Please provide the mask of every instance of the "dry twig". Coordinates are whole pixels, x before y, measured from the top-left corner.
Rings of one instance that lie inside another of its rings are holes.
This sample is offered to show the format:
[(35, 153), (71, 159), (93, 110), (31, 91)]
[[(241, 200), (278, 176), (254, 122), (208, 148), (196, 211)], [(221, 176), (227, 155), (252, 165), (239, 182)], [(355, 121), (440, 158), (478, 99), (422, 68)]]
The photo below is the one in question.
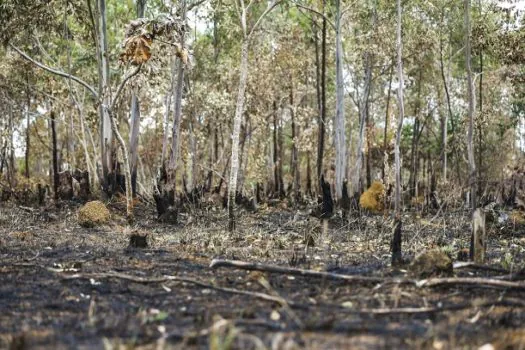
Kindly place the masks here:
[(252, 270), (291, 275), (342, 280), (349, 282), (356, 282), (379, 283), (389, 282), (406, 283), (414, 283), (408, 280), (396, 280), (379, 277), (375, 277), (354, 275), (347, 275), (332, 273), (321, 271), (310, 270), (295, 268), (290, 268), (272, 265), (269, 265), (257, 263), (252, 263), (240, 261), (215, 259), (210, 263), (210, 268), (229, 267), (237, 268), (247, 270)]

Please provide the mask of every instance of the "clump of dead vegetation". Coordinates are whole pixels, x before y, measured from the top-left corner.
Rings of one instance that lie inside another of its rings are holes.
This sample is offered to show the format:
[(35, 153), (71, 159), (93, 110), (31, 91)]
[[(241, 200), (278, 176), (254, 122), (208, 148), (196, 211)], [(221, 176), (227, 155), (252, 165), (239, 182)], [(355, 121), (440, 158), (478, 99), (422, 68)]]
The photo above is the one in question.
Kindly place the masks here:
[(451, 258), (441, 249), (431, 249), (433, 250), (426, 251), (415, 257), (410, 266), (410, 272), (414, 277), (427, 278), (437, 276), (450, 276), (453, 272), (453, 263)]
[(374, 181), (371, 185), (369, 189), (367, 190), (361, 195), (359, 203), (362, 208), (368, 210), (372, 212), (379, 212), (383, 210), (383, 201), (385, 192), (384, 185), (379, 181)]
[(78, 221), (81, 226), (86, 227), (92, 227), (108, 223), (110, 219), (110, 213), (106, 206), (100, 201), (92, 201), (87, 203), (82, 207), (78, 211)]

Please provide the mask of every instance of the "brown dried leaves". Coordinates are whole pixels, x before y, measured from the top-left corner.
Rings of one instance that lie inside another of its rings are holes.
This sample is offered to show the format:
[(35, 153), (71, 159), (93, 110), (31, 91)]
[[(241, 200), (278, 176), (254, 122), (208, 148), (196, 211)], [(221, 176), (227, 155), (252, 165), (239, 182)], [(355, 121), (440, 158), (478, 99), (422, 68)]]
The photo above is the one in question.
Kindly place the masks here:
[(127, 38), (124, 43), (124, 52), (120, 56), (120, 61), (124, 63), (130, 63), (134, 65), (142, 64), (148, 61), (151, 57), (151, 46), (153, 41), (151, 37), (143, 34)]

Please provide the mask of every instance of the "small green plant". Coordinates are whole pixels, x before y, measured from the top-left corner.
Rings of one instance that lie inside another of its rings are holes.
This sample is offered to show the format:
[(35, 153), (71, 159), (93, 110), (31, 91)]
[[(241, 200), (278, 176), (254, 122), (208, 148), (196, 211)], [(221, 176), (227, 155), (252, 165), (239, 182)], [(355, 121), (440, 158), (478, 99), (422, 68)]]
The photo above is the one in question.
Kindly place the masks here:
[(221, 318), (214, 317), (216, 320), (212, 326), (211, 325), (209, 340), (209, 350), (228, 350), (232, 349), (233, 344), (236, 338), (240, 331), (230, 322)]
[(512, 270), (512, 268), (514, 264), (514, 260), (513, 256), (510, 252), (506, 252), (502, 262), (501, 263), (503, 268), (507, 270)]

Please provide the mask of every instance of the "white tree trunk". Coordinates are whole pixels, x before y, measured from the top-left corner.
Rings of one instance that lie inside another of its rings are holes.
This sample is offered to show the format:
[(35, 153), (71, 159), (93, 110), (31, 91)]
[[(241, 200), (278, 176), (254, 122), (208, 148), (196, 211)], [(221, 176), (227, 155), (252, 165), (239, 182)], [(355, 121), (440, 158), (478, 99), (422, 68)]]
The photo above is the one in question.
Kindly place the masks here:
[(107, 110), (102, 105), (109, 106), (110, 102), (109, 85), (109, 62), (107, 49), (106, 0), (97, 0), (98, 18), (98, 50), (99, 58), (98, 62), (99, 78), (99, 95), (103, 101), (99, 108), (100, 120), (100, 142), (102, 162), (102, 172), (103, 178), (102, 182), (107, 190), (109, 176), (108, 176), (113, 167), (112, 150), (112, 139), (111, 120)]
[(359, 129), (356, 159), (356, 168), (354, 178), (352, 185), (353, 190), (352, 194), (358, 193), (361, 189), (361, 173), (363, 161), (363, 147), (365, 135), (365, 130), (366, 118), (368, 111), (368, 106), (372, 73), (372, 61), (370, 52), (365, 52), (365, 77), (362, 97), (359, 102)]
[(335, 127), (335, 140), (336, 152), (335, 175), (335, 186), (336, 202), (342, 199), (342, 191), (343, 181), (345, 180), (346, 166), (346, 130), (345, 126), (344, 93), (343, 63), (342, 60), (343, 50), (341, 32), (341, 15), (340, 0), (336, 0), (336, 5), (336, 104)]
[(178, 63), (176, 72), (177, 76), (176, 89), (174, 99), (174, 122), (172, 132), (172, 146), (170, 159), (169, 164), (169, 168), (170, 172), (174, 172), (176, 170), (178, 163), (179, 152), (180, 146), (180, 126), (182, 118), (182, 98), (184, 82), (184, 64), (181, 59), (177, 59)]
[(171, 106), (172, 100), (174, 93), (174, 89), (175, 73), (177, 65), (174, 60), (172, 63), (172, 75), (171, 82), (169, 90), (166, 94), (165, 101), (165, 109), (163, 121), (163, 138), (161, 160), (161, 166), (164, 167), (167, 165), (165, 163), (166, 161), (168, 146), (169, 124), (169, 117), (171, 110)]
[(138, 156), (139, 133), (140, 131), (140, 104), (139, 99), (137, 95), (137, 88), (134, 88), (132, 93), (131, 112), (130, 130), (129, 141), (129, 151), (130, 165), (132, 178), (133, 192), (135, 192), (137, 172)]
[[(130, 130), (129, 149), (129, 153), (131, 173), (132, 178), (131, 181), (133, 188), (133, 192), (136, 192), (137, 173), (138, 155), (139, 134), (140, 130), (140, 102), (138, 96), (138, 89), (139, 88), (135, 87), (132, 92)], [(137, 13), (137, 17), (140, 18), (144, 16), (145, 8), (146, 4), (146, 0), (138, 0), (136, 5)]]
[(468, 84), (467, 88), (468, 96), (468, 124), (467, 147), (469, 170), (470, 200), (470, 205), (472, 210), (476, 209), (477, 184), (476, 177), (476, 167), (474, 155), (473, 136), (473, 125), (475, 110), (475, 97), (473, 80), (471, 62), (471, 45), (470, 36), (471, 32), (470, 17), (470, 13), (471, 7), (470, 0), (465, 0), (464, 5), (465, 39), (465, 54), (467, 74), (467, 80)]
[(235, 230), (235, 202), (239, 165), (239, 138), (245, 100), (245, 93), (248, 71), (248, 57), (249, 39), (244, 38), (241, 47), (241, 56), (240, 73), (238, 93), (237, 99), (232, 138), (232, 149), (230, 175), (228, 190), (229, 225), (230, 230)]
[(395, 211), (396, 215), (399, 215), (401, 210), (401, 170), (400, 147), (401, 137), (404, 115), (403, 89), (404, 85), (402, 55), (403, 51), (402, 34), (402, 11), (401, 0), (397, 0), (397, 60), (398, 88), (398, 107), (399, 111), (398, 124), (394, 151), (395, 155), (395, 176), (396, 180), (395, 193)]

